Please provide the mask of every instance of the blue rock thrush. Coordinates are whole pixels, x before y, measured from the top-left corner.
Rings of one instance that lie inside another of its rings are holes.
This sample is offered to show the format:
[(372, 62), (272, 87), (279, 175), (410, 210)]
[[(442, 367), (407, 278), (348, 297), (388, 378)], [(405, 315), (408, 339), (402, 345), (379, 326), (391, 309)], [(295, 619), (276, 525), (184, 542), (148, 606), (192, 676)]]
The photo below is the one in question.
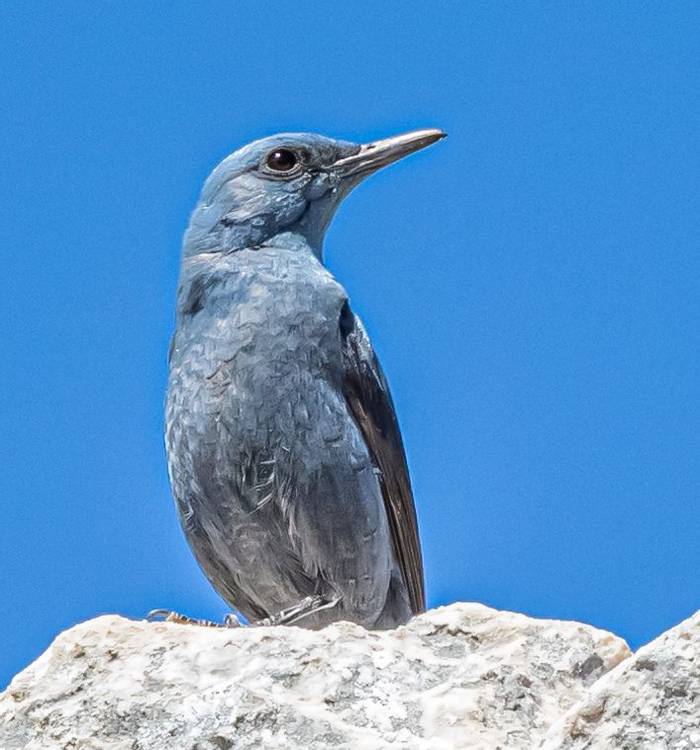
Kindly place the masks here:
[(414, 504), (401, 436), (386, 381), (361, 321), (352, 312), (346, 292), (321, 262), (325, 230), (342, 199), (368, 174), (441, 138), (443, 132), (424, 129), (362, 146), (313, 134), (281, 134), (251, 143), (223, 160), (207, 180), (184, 237), (175, 334), (171, 345), (166, 413), (166, 441), (170, 478), (182, 527), (200, 565), (217, 592), (250, 622), (294, 623), (313, 628), (344, 618), (369, 628), (392, 628), (425, 609), (422, 559)]

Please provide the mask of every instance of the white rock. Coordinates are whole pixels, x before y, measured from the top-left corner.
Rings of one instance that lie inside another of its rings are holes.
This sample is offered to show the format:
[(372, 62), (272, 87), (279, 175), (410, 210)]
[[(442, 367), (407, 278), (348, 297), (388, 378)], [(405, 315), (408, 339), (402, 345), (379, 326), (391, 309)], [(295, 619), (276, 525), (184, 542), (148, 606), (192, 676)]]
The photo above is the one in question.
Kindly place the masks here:
[(640, 649), (636, 654), (600, 679), (584, 698), (552, 727), (542, 745), (543, 750), (633, 750), (697, 750), (700, 746), (700, 611), (693, 616)]
[(176, 624), (136, 622), (113, 616), (100, 617), (65, 631), (39, 659), (17, 676), (0, 699), (0, 749), (5, 750), (138, 750), (327, 749), (419, 748), (425, 750), (535, 748), (550, 725), (583, 697), (589, 685), (628, 656), (627, 644), (609, 633), (578, 623), (534, 619), (473, 604), (457, 604), (428, 612), (393, 632), (369, 632), (346, 622), (315, 632), (289, 627), (223, 630)]

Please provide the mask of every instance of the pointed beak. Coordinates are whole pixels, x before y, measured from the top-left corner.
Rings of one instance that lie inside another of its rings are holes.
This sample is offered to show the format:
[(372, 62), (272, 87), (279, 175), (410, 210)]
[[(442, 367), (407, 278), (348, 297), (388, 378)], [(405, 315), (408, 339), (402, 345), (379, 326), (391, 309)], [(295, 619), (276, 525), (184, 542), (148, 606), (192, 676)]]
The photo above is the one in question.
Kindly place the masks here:
[(447, 134), (437, 129), (426, 129), (406, 133), (385, 139), (362, 145), (356, 154), (340, 159), (333, 164), (333, 168), (339, 172), (344, 178), (353, 175), (366, 175), (392, 163), (412, 153), (428, 146), (445, 137)]

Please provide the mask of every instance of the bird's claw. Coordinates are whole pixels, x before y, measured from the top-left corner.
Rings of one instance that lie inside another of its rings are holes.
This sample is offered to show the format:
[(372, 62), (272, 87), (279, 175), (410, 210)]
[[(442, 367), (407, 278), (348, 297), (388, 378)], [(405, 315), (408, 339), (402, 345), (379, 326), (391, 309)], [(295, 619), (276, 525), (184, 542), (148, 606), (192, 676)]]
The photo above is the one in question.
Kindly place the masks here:
[[(296, 623), (304, 618), (321, 611), (335, 606), (340, 601), (339, 597), (329, 601), (318, 595), (305, 597), (297, 604), (282, 610), (271, 616), (251, 623), (254, 626), (265, 626), (286, 625)], [(234, 613), (229, 613), (224, 619), (223, 623), (218, 623), (205, 619), (198, 619), (167, 609), (154, 609), (147, 614), (146, 620), (150, 622), (158, 621), (217, 628), (236, 628), (244, 626)]]
[(239, 627), (242, 625), (234, 614), (230, 614), (225, 617), (223, 624), (214, 622), (210, 620), (193, 618), (168, 609), (154, 609), (147, 614), (146, 620), (150, 622), (157, 621), (162, 621), (180, 624), (195, 625), (204, 627), (225, 628)]
[(295, 605), (280, 611), (274, 615), (257, 621), (252, 624), (255, 626), (268, 626), (292, 624), (297, 622), (304, 618), (323, 610), (333, 607), (340, 601), (339, 597), (329, 601), (320, 596), (308, 596)]

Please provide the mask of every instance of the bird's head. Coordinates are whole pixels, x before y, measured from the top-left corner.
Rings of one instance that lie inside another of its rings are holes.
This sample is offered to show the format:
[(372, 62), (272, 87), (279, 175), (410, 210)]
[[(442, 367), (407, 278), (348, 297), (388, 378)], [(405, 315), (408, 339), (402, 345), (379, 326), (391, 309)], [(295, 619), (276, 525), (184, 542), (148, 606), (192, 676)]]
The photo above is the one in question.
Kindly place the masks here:
[(301, 235), (320, 256), (324, 234), (339, 203), (365, 177), (377, 170), (444, 137), (444, 132), (432, 129), (415, 131), (363, 145), (333, 139), (314, 134), (281, 134), (256, 141), (236, 151), (221, 162), (208, 177), (184, 238), (184, 256), (229, 251), (262, 244), (282, 233), (290, 232)]

